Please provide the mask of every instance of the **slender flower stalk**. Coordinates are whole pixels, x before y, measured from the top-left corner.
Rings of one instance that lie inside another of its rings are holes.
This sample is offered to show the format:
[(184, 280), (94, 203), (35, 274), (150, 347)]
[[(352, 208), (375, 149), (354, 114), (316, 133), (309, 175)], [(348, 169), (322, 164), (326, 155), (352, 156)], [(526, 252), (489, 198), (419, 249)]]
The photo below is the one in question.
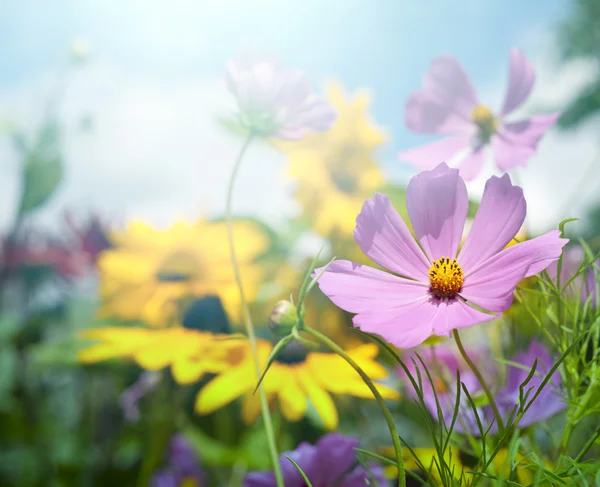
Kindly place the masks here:
[(398, 433), (393, 419), (381, 395), (369, 377), (351, 357), (333, 341), (321, 333), (306, 326), (303, 326), (303, 330), (310, 334), (337, 354), (346, 360), (348, 364), (352, 366), (361, 377), (373, 394), (381, 409), (386, 421), (391, 434), (395, 452), (398, 471), (398, 487), (406, 487), (406, 473), (404, 467), (403, 455)]
[[(226, 217), (231, 259), (233, 265), (243, 311), (243, 316), (248, 337), (252, 350), (256, 371), (257, 381), (261, 376), (261, 369), (257, 349), (255, 332), (247, 302), (245, 298), (239, 265), (236, 257), (232, 227), (232, 197), (235, 180), (244, 155), (252, 141), (252, 135), (248, 135), (239, 153), (232, 172), (228, 188), (226, 207)], [(267, 439), (269, 453), (275, 476), (278, 487), (284, 487), (283, 478), (279, 461), (279, 456), (267, 399), (262, 384), (258, 389), (261, 407), (261, 411)]]
[(459, 351), (461, 355), (471, 370), (477, 378), (486, 395), (493, 412), (495, 418), (498, 426), (499, 432), (502, 433), (505, 429), (503, 420), (494, 397), (485, 380), (476, 366), (465, 351), (461, 340), (458, 331), (453, 329), (453, 335)]

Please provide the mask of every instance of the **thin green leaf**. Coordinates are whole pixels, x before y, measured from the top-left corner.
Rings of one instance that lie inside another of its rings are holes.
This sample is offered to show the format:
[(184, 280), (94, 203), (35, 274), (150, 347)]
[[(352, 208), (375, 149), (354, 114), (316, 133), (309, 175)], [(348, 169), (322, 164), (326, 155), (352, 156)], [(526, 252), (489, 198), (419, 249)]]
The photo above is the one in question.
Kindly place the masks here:
[(312, 487), (312, 485), (306, 475), (301, 468), (294, 460), (287, 456), (284, 457), (289, 460), (294, 466), (296, 468), (303, 478), (305, 482), (307, 487)]
[(274, 347), (269, 356), (265, 369), (262, 373), (256, 386), (253, 393), (256, 393), (260, 386), (267, 372), (274, 361), (279, 354), (294, 338), (291, 334), (287, 336), (282, 338)]

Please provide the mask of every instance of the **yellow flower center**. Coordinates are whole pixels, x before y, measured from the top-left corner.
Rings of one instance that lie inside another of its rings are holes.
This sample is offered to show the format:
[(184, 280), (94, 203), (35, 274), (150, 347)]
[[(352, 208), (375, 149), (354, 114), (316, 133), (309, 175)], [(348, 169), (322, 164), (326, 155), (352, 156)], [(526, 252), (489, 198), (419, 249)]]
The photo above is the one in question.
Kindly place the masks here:
[(477, 105), (472, 112), (472, 121), (478, 126), (480, 139), (485, 142), (496, 132), (497, 126), (497, 121), (490, 109), (488, 107), (481, 105)]
[(176, 252), (167, 256), (167, 257), (161, 264), (156, 275), (156, 280), (164, 282), (185, 282), (190, 281), (198, 277), (201, 273), (199, 264), (196, 258), (192, 255), (186, 252)]
[(428, 272), (431, 286), (430, 291), (436, 296), (442, 298), (449, 298), (457, 295), (463, 285), (464, 279), (463, 271), (456, 259), (451, 259), (446, 257), (442, 257), (434, 261)]

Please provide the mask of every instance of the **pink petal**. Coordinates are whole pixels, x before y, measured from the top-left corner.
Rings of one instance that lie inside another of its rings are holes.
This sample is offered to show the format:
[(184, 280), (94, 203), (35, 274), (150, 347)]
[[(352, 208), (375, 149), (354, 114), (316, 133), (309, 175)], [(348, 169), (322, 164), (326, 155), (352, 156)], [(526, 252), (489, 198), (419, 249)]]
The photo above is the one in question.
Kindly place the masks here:
[(559, 258), (563, 247), (569, 241), (560, 237), (560, 232), (555, 230), (533, 239), (512, 246), (489, 258), (467, 274), (465, 272), (465, 281), (460, 293), (462, 297), (485, 309), (499, 312), (508, 309), (512, 302), (514, 289), (522, 279), (537, 274)]
[(435, 95), (421, 91), (416, 91), (411, 93), (405, 104), (405, 123), (408, 129), (419, 133), (456, 134), (460, 133), (465, 134), (475, 134), (476, 128), (472, 121), (452, 111), (452, 108), (448, 106), (435, 97)]
[[(337, 306), (349, 312), (356, 313), (376, 313), (398, 308), (409, 303), (424, 299), (428, 296), (428, 284), (407, 280), (373, 268), (348, 261), (334, 261), (318, 280), (319, 287)], [(320, 269), (315, 269), (315, 275), (320, 274)]]
[(376, 263), (398, 274), (428, 283), (428, 270), (431, 265), (419, 247), (408, 229), (406, 224), (394, 208), (388, 197), (377, 192), (374, 197), (365, 202), (356, 220), (356, 227), (354, 233), (355, 240), (365, 254)]
[(453, 329), (469, 327), (496, 318), (495, 316), (483, 313), (472, 308), (459, 299), (442, 301), (436, 298), (427, 297), (417, 301), (391, 309), (373, 311), (359, 314), (353, 319), (354, 325), (364, 331), (378, 334), (392, 344), (400, 348), (409, 348), (419, 345), (433, 334), (440, 336), (448, 336)]
[(412, 178), (408, 184), (406, 200), (408, 213), (416, 236), (425, 252), (432, 261), (444, 256), (451, 258), (455, 257), (461, 240), (468, 207), (468, 200), (466, 187), (457, 169), (451, 169), (443, 162), (431, 171), (424, 171)]
[(478, 103), (477, 97), (469, 79), (458, 61), (450, 56), (442, 56), (433, 60), (428, 71), (424, 77), (423, 90), (415, 92), (407, 99), (405, 119), (408, 128), (416, 132), (431, 133), (468, 133), (472, 134), (475, 127), (471, 120), (472, 110)]
[(377, 334), (393, 345), (400, 348), (411, 348), (424, 342), (433, 332), (434, 322), (440, 310), (428, 295), (417, 301), (398, 308), (383, 310), (373, 310), (372, 312), (356, 315), (353, 320), (354, 325), (363, 331)]
[(401, 152), (398, 157), (401, 160), (409, 163), (418, 169), (422, 170), (431, 169), (437, 166), (440, 162), (445, 162), (459, 151), (469, 146), (471, 136), (460, 136), (442, 139), (428, 144)]
[(526, 214), (526, 202), (521, 188), (512, 184), (508, 174), (504, 174), (501, 178), (494, 176), (487, 181), (479, 207), (471, 228), (459, 255), (458, 259), (461, 266), (466, 274), (480, 263), (503, 249), (516, 235), (523, 224)]
[(434, 334), (441, 336), (449, 336), (452, 330), (470, 327), (480, 323), (489, 321), (498, 318), (495, 314), (489, 314), (476, 310), (460, 299), (451, 299), (453, 300), (438, 301), (438, 306), (442, 308), (434, 324)]
[(525, 277), (530, 277), (539, 273), (547, 268), (551, 264), (559, 259), (563, 248), (569, 241), (569, 239), (559, 237), (562, 233), (558, 230), (553, 230), (543, 235), (533, 239), (525, 241), (506, 249), (506, 252), (516, 252), (517, 247), (525, 246), (527, 248), (520, 251), (529, 251), (533, 256), (532, 261), (526, 273)]
[(460, 176), (466, 181), (470, 181), (476, 178), (482, 168), (485, 158), (485, 153), (484, 146), (480, 146), (474, 148), (471, 152), (464, 157), (458, 166)]
[(451, 56), (446, 55), (433, 60), (429, 71), (426, 75), (424, 81), (424, 91), (430, 93), (447, 106), (452, 108), (453, 112), (461, 115), (463, 119), (471, 120), (472, 110), (479, 102), (476, 94), (470, 80), (457, 59)]
[(506, 115), (522, 104), (524, 100), (528, 97), (533, 87), (535, 80), (535, 72), (532, 66), (521, 50), (513, 48), (510, 53), (509, 80), (501, 115)]
[(500, 126), (497, 134), (492, 137), (491, 142), (493, 152), (496, 163), (499, 169), (506, 171), (514, 167), (525, 166), (529, 158), (536, 152), (538, 143), (546, 132), (556, 121), (560, 114), (558, 113), (539, 115), (523, 121), (505, 124)]

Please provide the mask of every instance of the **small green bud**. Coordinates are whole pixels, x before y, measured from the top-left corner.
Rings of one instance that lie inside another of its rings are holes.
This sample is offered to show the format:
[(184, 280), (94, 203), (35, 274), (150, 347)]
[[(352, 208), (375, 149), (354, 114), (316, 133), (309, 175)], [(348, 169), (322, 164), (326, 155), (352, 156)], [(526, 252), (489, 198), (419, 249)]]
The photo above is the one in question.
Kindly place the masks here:
[(426, 339), (423, 343), (423, 345), (428, 346), (434, 346), (447, 340), (446, 338), (435, 335), (431, 335), (430, 337)]
[(298, 323), (297, 308), (289, 301), (285, 300), (281, 300), (274, 307), (269, 318), (268, 323), (270, 329), (276, 336), (284, 336), (289, 334)]

